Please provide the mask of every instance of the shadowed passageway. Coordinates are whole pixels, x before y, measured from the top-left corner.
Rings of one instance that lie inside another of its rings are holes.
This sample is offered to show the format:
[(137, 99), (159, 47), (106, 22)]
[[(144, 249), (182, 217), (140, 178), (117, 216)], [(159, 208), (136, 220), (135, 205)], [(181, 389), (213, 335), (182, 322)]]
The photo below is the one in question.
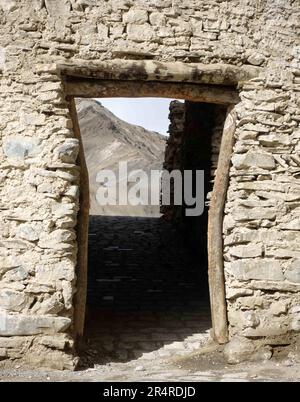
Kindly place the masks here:
[(91, 216), (90, 221), (89, 248), (89, 272), (88, 305), (94, 308), (107, 308), (117, 310), (148, 310), (155, 311), (195, 309), (207, 296), (207, 281), (206, 276), (207, 262), (201, 254), (201, 249), (197, 252), (191, 241), (187, 237), (187, 233), (175, 225), (160, 218)]
[(89, 350), (86, 359), (89, 363), (117, 361), (129, 361), (140, 357), (151, 359), (171, 355), (175, 352), (179, 354), (196, 350), (207, 337), (203, 335), (210, 327), (210, 316), (207, 285), (207, 264), (204, 253), (201, 260), (201, 246), (197, 253), (189, 235), (181, 228), (160, 218), (92, 216), (90, 219), (89, 256), (88, 309), (86, 331), (86, 338)]

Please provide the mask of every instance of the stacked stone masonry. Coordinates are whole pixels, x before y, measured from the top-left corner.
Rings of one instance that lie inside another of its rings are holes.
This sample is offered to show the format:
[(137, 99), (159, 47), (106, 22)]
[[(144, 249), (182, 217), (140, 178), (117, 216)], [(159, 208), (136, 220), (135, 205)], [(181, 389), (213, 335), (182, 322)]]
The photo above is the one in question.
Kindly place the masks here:
[(244, 349), (256, 348), (257, 339), (267, 346), (291, 342), (300, 330), (300, 121), (299, 105), (300, 76), (299, 5), (298, 0), (135, 0), (0, 0), (0, 318), (0, 359), (26, 359), (29, 364), (71, 369), (76, 363), (73, 330), (76, 258), (77, 254), (76, 225), (79, 207), (80, 169), (77, 160), (79, 145), (75, 137), (63, 80), (58, 66), (62, 63), (89, 63), (116, 59), (121, 67), (124, 59), (208, 64), (230, 64), (236, 66), (258, 66), (260, 73), (255, 78), (239, 84), (240, 103), (236, 104), (237, 124), (224, 220), (224, 255), (230, 344), (238, 340)]

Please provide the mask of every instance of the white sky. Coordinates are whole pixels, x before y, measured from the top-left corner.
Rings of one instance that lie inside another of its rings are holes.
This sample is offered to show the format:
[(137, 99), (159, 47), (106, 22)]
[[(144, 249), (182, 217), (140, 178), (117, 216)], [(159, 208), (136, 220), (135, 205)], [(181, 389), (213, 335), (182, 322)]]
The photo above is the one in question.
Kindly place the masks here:
[(167, 132), (169, 124), (168, 114), (169, 116), (169, 105), (172, 99), (162, 98), (102, 98), (97, 100), (102, 103), (103, 106), (107, 108), (118, 117), (127, 122), (132, 124), (139, 125), (149, 130), (158, 132), (164, 135), (168, 135)]

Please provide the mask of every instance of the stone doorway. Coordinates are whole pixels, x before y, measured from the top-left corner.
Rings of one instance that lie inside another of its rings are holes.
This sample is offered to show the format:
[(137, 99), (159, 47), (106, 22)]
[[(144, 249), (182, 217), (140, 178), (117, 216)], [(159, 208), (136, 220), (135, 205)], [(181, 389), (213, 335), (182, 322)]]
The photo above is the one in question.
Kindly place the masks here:
[[(81, 360), (86, 364), (133, 360), (139, 358), (153, 359), (174, 354), (183, 354), (198, 350), (211, 327), (208, 278), (207, 234), (209, 199), (213, 184), (227, 107), (223, 106), (189, 101), (185, 102), (171, 101), (170, 111), (165, 110), (170, 119), (169, 136), (167, 140), (147, 132), (130, 132), (139, 129), (134, 126), (122, 126), (123, 123), (102, 106), (101, 100), (76, 100), (77, 112), (89, 175), (91, 206), (89, 220), (87, 304), (84, 339), (85, 358)], [(174, 205), (171, 197), (171, 205), (152, 207), (132, 206), (99, 206), (95, 200), (95, 160), (98, 154), (97, 169), (105, 167), (115, 170), (114, 158), (123, 160), (127, 158), (128, 167), (140, 169), (166, 168), (170, 173), (176, 169), (193, 171), (204, 170), (204, 197), (206, 205), (201, 216), (186, 217), (185, 205)], [(127, 153), (124, 148), (134, 141), (138, 150), (142, 147), (145, 154), (148, 147), (151, 153), (155, 153), (155, 147), (162, 147), (162, 152), (156, 152), (152, 162), (145, 163), (142, 159), (137, 163), (132, 155), (134, 148)], [(125, 109), (130, 100), (126, 98), (117, 100)], [(112, 143), (116, 154), (110, 153)], [(109, 139), (111, 129), (114, 143)], [(151, 107), (156, 107), (154, 98)], [(105, 158), (106, 153), (111, 156)]]
[[(222, 241), (222, 217), (226, 194), (235, 123), (234, 114), (228, 112), (234, 104), (239, 102), (238, 95), (232, 85), (235, 81), (232, 77), (220, 79), (220, 75), (216, 75), (218, 84), (223, 81), (227, 85), (201, 85), (182, 82), (173, 82), (174, 76), (170, 78), (170, 82), (166, 82), (169, 78), (165, 77), (161, 81), (158, 74), (149, 81), (144, 77), (140, 79), (140, 71), (136, 73), (137, 81), (131, 77), (128, 81), (128, 76), (124, 73), (121, 80), (118, 73), (114, 71), (111, 75), (116, 76), (116, 80), (108, 80), (85, 77), (86, 72), (72, 70), (72, 73), (67, 66), (62, 68), (62, 72), (66, 74), (65, 86), (69, 101), (71, 114), (76, 134), (80, 139), (80, 132), (77, 119), (74, 98), (79, 97), (137, 96), (142, 97), (151, 96), (181, 98), (193, 103), (198, 103), (225, 106), (223, 116), (223, 133), (220, 149), (220, 155), (218, 169), (215, 179), (214, 190), (212, 194), (208, 225), (208, 252), (210, 295), (212, 310), (212, 316), (215, 339), (222, 344), (228, 340), (227, 329), (227, 320), (224, 283)], [(81, 193), (80, 210), (78, 226), (78, 242), (80, 246), (78, 252), (77, 291), (75, 301), (75, 334), (77, 338), (81, 338), (83, 334), (87, 285), (88, 226), (88, 206), (89, 202), (88, 187), (88, 178), (83, 151), (80, 156), (81, 174)], [(187, 71), (188, 78), (191, 72)], [(197, 81), (197, 77), (192, 79)], [(215, 78), (210, 78), (213, 82)]]
[[(85, 363), (96, 360), (100, 363), (115, 361), (128, 361), (138, 358), (155, 358), (176, 351), (182, 353), (195, 350), (199, 346), (204, 334), (211, 327), (208, 294), (207, 263), (207, 207), (203, 216), (185, 220), (183, 206), (163, 206), (160, 214), (159, 206), (152, 210), (147, 207), (141, 212), (141, 206), (110, 206), (99, 210), (94, 204), (95, 192), (93, 182), (95, 178), (91, 161), (90, 146), (92, 110), (86, 112), (80, 101), (78, 114), (90, 178), (91, 208), (89, 226), (87, 309), (85, 327)], [(211, 162), (211, 141), (213, 122), (216, 113), (209, 113), (208, 104), (185, 104), (174, 100), (170, 106), (170, 135), (167, 141), (153, 133), (130, 133), (137, 128), (126, 126), (125, 141), (135, 140), (137, 149), (142, 146), (145, 154), (148, 147), (152, 154), (159, 145), (162, 152), (155, 153), (155, 157), (145, 164), (142, 158), (137, 164), (131, 157), (134, 149), (127, 153), (119, 147), (119, 158), (128, 158), (128, 166), (133, 166), (138, 169), (165, 168), (172, 172), (175, 168), (182, 170), (186, 167), (192, 170), (201, 169), (206, 173), (205, 189), (209, 189)], [(111, 126), (119, 133), (114, 138), (114, 146), (123, 139), (122, 122), (101, 112), (98, 105), (91, 103), (91, 107), (97, 109), (99, 118), (104, 126), (101, 130), (101, 122), (97, 120), (98, 134), (97, 142), (103, 146), (99, 148), (99, 155), (106, 153), (105, 143)], [(125, 108), (130, 100), (122, 99), (117, 102)], [(106, 166), (114, 167), (112, 154)], [(199, 125), (194, 127), (187, 125), (189, 120)], [(95, 353), (94, 360), (89, 355), (89, 350)], [(85, 128), (88, 120), (90, 129)], [(153, 108), (157, 100), (152, 100)], [(140, 145), (140, 135), (144, 140)], [(193, 155), (188, 154), (193, 148)], [(93, 142), (94, 149), (98, 146)], [(169, 115), (167, 108), (164, 112)]]

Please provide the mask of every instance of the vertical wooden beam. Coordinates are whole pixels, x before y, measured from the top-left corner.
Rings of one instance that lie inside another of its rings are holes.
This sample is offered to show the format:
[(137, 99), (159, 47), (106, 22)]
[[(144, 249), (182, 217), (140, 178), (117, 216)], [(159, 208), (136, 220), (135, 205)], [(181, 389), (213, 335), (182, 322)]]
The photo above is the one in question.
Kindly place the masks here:
[(86, 304), (87, 286), (88, 256), (88, 242), (89, 220), (89, 198), (89, 179), (87, 167), (85, 159), (83, 146), (77, 114), (75, 101), (73, 97), (69, 103), (70, 112), (73, 124), (73, 128), (75, 136), (79, 141), (79, 149), (78, 162), (80, 166), (80, 208), (77, 221), (77, 242), (78, 246), (77, 257), (76, 280), (76, 293), (74, 297), (74, 336), (77, 346), (80, 346), (80, 341), (83, 335), (84, 328)]
[(228, 329), (227, 310), (225, 290), (224, 260), (223, 257), (223, 223), (224, 211), (229, 181), (229, 172), (231, 163), (231, 159), (234, 141), (234, 135), (236, 127), (236, 112), (230, 107), (226, 118), (222, 138), (215, 180), (210, 206), (208, 222), (208, 245), (209, 283), (214, 337), (217, 342), (221, 344), (228, 342)]

